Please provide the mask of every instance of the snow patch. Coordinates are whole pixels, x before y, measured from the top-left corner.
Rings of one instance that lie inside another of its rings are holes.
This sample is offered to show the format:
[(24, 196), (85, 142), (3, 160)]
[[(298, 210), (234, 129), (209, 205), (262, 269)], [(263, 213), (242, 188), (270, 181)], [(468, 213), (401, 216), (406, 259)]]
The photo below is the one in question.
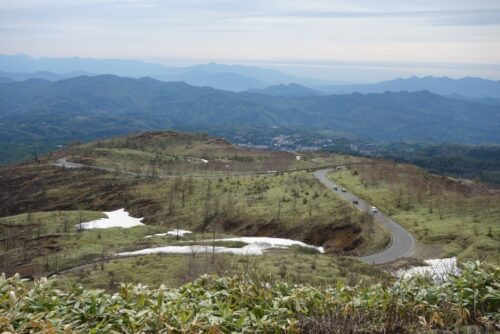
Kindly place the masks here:
[(165, 233), (161, 233), (150, 235), (145, 236), (145, 238), (150, 238), (154, 236), (165, 236), (169, 235), (177, 237), (177, 236), (182, 237), (186, 234), (188, 234), (192, 233), (191, 231), (178, 229), (172, 229), (174, 230), (169, 230), (169, 231)]
[(158, 253), (173, 254), (184, 254), (205, 253), (209, 253), (213, 252), (218, 253), (226, 253), (240, 255), (263, 255), (262, 249), (253, 245), (247, 245), (241, 248), (216, 247), (214, 248), (210, 245), (205, 245), (179, 246), (169, 246), (150, 248), (140, 250), (136, 251), (119, 253), (116, 255), (121, 256), (146, 255)]
[(239, 237), (235, 238), (227, 238), (211, 240), (205, 240), (202, 242), (219, 241), (240, 241), (246, 243), (245, 247), (237, 248), (222, 247), (218, 246), (214, 247), (210, 244), (204, 245), (180, 246), (169, 246), (149, 248), (136, 251), (119, 253), (116, 255), (121, 256), (146, 255), (158, 253), (173, 254), (183, 254), (206, 253), (214, 252), (217, 253), (225, 253), (239, 255), (263, 255), (264, 251), (270, 249), (286, 249), (291, 246), (296, 245), (317, 250), (322, 253), (324, 252), (323, 247), (318, 247), (306, 244), (300, 241), (279, 238), (257, 237)]
[(460, 275), (460, 270), (457, 265), (456, 256), (451, 258), (437, 259), (433, 259), (425, 260), (426, 266), (419, 266), (410, 268), (405, 270), (401, 270), (396, 273), (397, 276), (403, 278), (407, 278), (418, 275), (430, 276), (433, 280), (438, 281), (444, 281), (449, 274), (456, 275)]
[(125, 228), (129, 228), (137, 226), (144, 225), (142, 222), (143, 218), (135, 218), (130, 216), (128, 212), (124, 209), (120, 209), (115, 211), (109, 212), (102, 212), (108, 217), (80, 224), (74, 225), (79, 229), (98, 229), (118, 227)]
[[(254, 244), (264, 250), (271, 249), (285, 249), (295, 245), (307, 248), (316, 249), (321, 253), (325, 252), (324, 251), (323, 247), (318, 247), (310, 245), (300, 241), (288, 239), (281, 238), (263, 237), (236, 237), (232, 238), (215, 239), (215, 241), (237, 241), (245, 243), (250, 245)], [(210, 241), (209, 239), (205, 241)]]

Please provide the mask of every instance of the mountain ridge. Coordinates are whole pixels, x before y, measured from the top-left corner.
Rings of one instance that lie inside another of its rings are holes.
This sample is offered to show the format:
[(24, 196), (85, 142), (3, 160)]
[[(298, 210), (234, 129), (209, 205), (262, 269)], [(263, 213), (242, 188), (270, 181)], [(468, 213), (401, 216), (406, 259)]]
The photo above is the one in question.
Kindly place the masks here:
[(322, 95), (322, 93), (318, 91), (296, 83), (291, 83), (287, 85), (285, 84), (281, 84), (269, 86), (261, 89), (249, 89), (244, 92), (255, 93), (273, 96), (292, 97), (296, 97), (315, 96)]
[(325, 129), (361, 136), (377, 142), (406, 141), (468, 143), (500, 143), (500, 106), (451, 99), (425, 91), (413, 92), (334, 95), (299, 97), (285, 97), (267, 96), (262, 94), (229, 92), (208, 87), (195, 87), (182, 82), (164, 82), (151, 78), (124, 78), (110, 75), (79, 77), (52, 82), (44, 80), (33, 80), (1, 84), (0, 97), (0, 142), (8, 152), (21, 142), (30, 145), (41, 140), (45, 142), (69, 142), (75, 140), (85, 141), (140, 131), (195, 128), (202, 129), (219, 126), (263, 125), (296, 128)]
[(413, 91), (427, 90), (443, 96), (456, 95), (477, 99), (500, 99), (500, 81), (471, 77), (455, 79), (447, 77), (434, 77), (434, 76), (399, 78), (368, 84), (338, 85), (326, 80), (294, 76), (275, 69), (253, 66), (233, 65), (214, 63), (210, 63), (181, 67), (168, 66), (135, 60), (119, 59), (67, 58), (51, 58), (47, 57), (35, 58), (25, 55), (0, 55), (0, 76), (7, 77), (16, 80), (22, 80), (34, 78), (57, 80), (84, 75), (98, 75), (107, 74), (137, 78), (148, 76), (167, 82), (174, 81), (184, 81), (190, 85), (201, 86), (210, 86), (214, 88), (238, 92), (256, 89), (264, 89), (269, 86), (284, 85), (295, 83), (324, 94), (345, 94), (354, 92), (367, 93), (382, 93), (386, 91)]
[(428, 90), (436, 94), (447, 96), (455, 94), (471, 98), (500, 98), (500, 81), (491, 80), (474, 77), (466, 77), (457, 79), (453, 79), (448, 77), (436, 77), (432, 76), (420, 77), (413, 76), (408, 78), (399, 78), (370, 84), (319, 86), (312, 87), (328, 94), (343, 94), (355, 92), (364, 93), (381, 93), (387, 90), (396, 92), (403, 91), (409, 91), (411, 92), (423, 90)]

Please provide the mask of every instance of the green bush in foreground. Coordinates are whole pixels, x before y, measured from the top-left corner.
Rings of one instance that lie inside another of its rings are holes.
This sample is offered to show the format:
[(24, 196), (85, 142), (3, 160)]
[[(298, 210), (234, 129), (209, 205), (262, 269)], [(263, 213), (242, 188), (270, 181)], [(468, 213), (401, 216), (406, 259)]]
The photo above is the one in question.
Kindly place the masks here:
[(330, 333), (402, 332), (425, 331), (436, 328), (457, 328), (472, 325), (493, 329), (500, 325), (500, 268), (477, 263), (463, 264), (462, 274), (458, 277), (450, 277), (449, 282), (437, 284), (421, 276), (387, 285), (374, 285), (370, 287), (351, 287), (340, 285), (327, 289), (318, 289), (308, 286), (294, 286), (280, 282), (272, 286), (265, 283), (253, 282), (240, 277), (224, 278), (203, 277), (178, 289), (152, 289), (139, 285), (122, 285), (118, 293), (111, 295), (101, 290), (86, 290), (80, 287), (65, 291), (54, 289), (51, 282), (44, 279), (33, 283), (14, 277), (10, 278), (0, 277), (0, 333), (103, 333), (232, 332), (281, 332), (322, 331)]

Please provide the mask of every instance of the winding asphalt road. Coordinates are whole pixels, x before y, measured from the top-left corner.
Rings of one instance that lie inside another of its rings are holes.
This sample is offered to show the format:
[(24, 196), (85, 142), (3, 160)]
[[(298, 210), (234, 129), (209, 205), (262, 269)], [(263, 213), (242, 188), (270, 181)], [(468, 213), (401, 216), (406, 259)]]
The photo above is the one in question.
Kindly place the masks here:
[[(117, 172), (114, 168), (108, 167), (103, 167), (70, 162), (67, 157), (63, 157), (56, 160), (56, 162), (51, 165), (58, 167), (70, 169), (83, 168), (87, 168), (113, 173)], [(177, 175), (169, 175), (159, 174), (154, 177), (161, 179), (167, 179), (183, 177), (185, 178), (204, 179), (214, 179), (219, 178), (227, 175), (218, 175), (214, 174), (210, 175), (185, 175), (181, 176)], [(258, 172), (242, 174), (232, 174), (229, 176), (237, 177), (241, 176), (242, 177), (256, 175), (268, 176), (275, 175), (277, 171), (270, 171), (266, 172)], [(120, 175), (121, 174), (137, 177), (151, 177), (151, 174), (133, 172), (129, 171), (119, 171)]]
[[(391, 241), (390, 246), (380, 252), (370, 255), (361, 257), (360, 259), (371, 264), (381, 264), (391, 262), (399, 258), (406, 257), (411, 255), (415, 246), (415, 241), (412, 235), (402, 227), (382, 213), (379, 212), (374, 214), (375, 220), (383, 225), (391, 233)], [(334, 169), (329, 168), (315, 171), (313, 175), (324, 185), (352, 204), (353, 200), (358, 200), (357, 208), (362, 211), (372, 213), (370, 205), (349, 192), (342, 192), (340, 187), (325, 176)], [(64, 168), (79, 168), (86, 167), (111, 172), (115, 171), (111, 168), (91, 166), (70, 162), (65, 158), (60, 158), (53, 165)], [(147, 176), (132, 172), (121, 172), (133, 176)], [(159, 178), (173, 178), (179, 176), (171, 175), (163, 175)], [(194, 176), (200, 178), (211, 178), (214, 176)], [(337, 191), (333, 190), (335, 186), (339, 187)], [(267, 175), (275, 174), (274, 173), (261, 173)]]
[[(415, 241), (412, 235), (402, 227), (382, 213), (379, 212), (374, 214), (375, 220), (383, 225), (391, 233), (391, 244), (384, 250), (378, 253), (362, 257), (359, 259), (371, 264), (381, 264), (393, 261), (399, 258), (410, 256), (415, 246)], [(359, 204), (355, 205), (359, 210), (371, 213), (371, 207), (369, 204), (348, 192), (342, 192), (340, 187), (325, 176), (334, 169), (323, 169), (314, 172), (314, 176), (324, 185), (352, 204), (353, 200), (358, 200)], [(333, 190), (335, 186), (339, 187), (337, 191)]]

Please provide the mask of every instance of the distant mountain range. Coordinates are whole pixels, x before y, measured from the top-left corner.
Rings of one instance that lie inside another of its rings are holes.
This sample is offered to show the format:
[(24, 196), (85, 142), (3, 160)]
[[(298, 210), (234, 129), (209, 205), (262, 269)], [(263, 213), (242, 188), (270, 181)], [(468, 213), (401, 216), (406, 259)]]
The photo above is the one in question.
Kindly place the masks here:
[(183, 81), (194, 86), (209, 86), (214, 88), (232, 91), (242, 91), (253, 88), (264, 88), (273, 84), (299, 82), (310, 85), (328, 84), (328, 81), (303, 78), (289, 75), (277, 70), (257, 67), (234, 65), (226, 65), (213, 63), (184, 67), (172, 67), (132, 60), (72, 58), (35, 58), (25, 55), (0, 55), (0, 76), (9, 77), (15, 80), (23, 80), (31, 78), (45, 79), (53, 81), (83, 75), (90, 75), (109, 74), (135, 78), (147, 76), (168, 82), (175, 81)]
[(283, 84), (275, 85), (260, 89), (250, 89), (245, 92), (262, 94), (271, 96), (294, 97), (301, 97), (312, 96), (325, 95), (320, 92), (304, 86), (298, 84), (292, 83), (287, 85)]
[(18, 81), (30, 79), (43, 79), (53, 81), (85, 75), (89, 76), (93, 75), (108, 74), (135, 78), (147, 76), (167, 82), (182, 81), (194, 86), (207, 87), (237, 92), (249, 90), (256, 93), (274, 96), (308, 96), (357, 93), (382, 93), (387, 91), (396, 92), (406, 91), (413, 92), (424, 90), (437, 94), (462, 99), (474, 100), (490, 104), (496, 104), (495, 99), (500, 99), (500, 81), (472, 78), (453, 79), (445, 77), (420, 77), (403, 78), (371, 84), (347, 85), (335, 85), (327, 81), (293, 76), (277, 70), (250, 66), (230, 65), (211, 63), (185, 67), (172, 67), (132, 60), (72, 58), (34, 58), (24, 55), (16, 55), (12, 56), (0, 55), (0, 77), (8, 78)]
[(471, 101), (476, 102), (493, 105), (500, 105), (500, 98), (486, 97), (478, 97), (476, 98), (464, 96), (458, 94), (454, 94), (456, 93), (445, 96), (447, 97), (464, 101)]
[(344, 94), (356, 92), (361, 93), (382, 93), (386, 91), (391, 91), (395, 92), (404, 91), (412, 92), (426, 90), (441, 95), (451, 95), (453, 94), (465, 97), (474, 98), (500, 98), (500, 81), (496, 81), (477, 78), (471, 78), (453, 79), (445, 77), (435, 77), (429, 76), (427, 77), (412, 77), (405, 79), (396, 79), (372, 84), (339, 86), (339, 85), (316, 86), (314, 88), (328, 94)]
[(0, 76), (0, 84), (3, 83), (10, 83), (14, 81), (15, 80), (10, 79), (12, 78)]
[(80, 76), (88, 75), (92, 75), (91, 73), (81, 72), (76, 72), (78, 71), (65, 73), (60, 74), (48, 71), (39, 71), (30, 73), (18, 72), (13, 73), (9, 72), (0, 71), (0, 77), (10, 79), (10, 81), (21, 81), (33, 79), (41, 79), (51, 81), (55, 81)]
[(326, 129), (347, 133), (382, 142), (401, 141), (471, 143), (500, 143), (500, 106), (451, 99), (425, 91), (375, 94), (361, 94), (297, 97), (286, 97), (249, 93), (234, 93), (206, 87), (196, 87), (180, 82), (167, 83), (149, 78), (135, 79), (105, 75), (89, 77), (79, 77), (52, 82), (40, 79), (1, 84), (0, 95), (0, 142), (4, 148), (0, 153), (6, 159), (15, 146), (21, 143), (28, 145), (37, 142), (68, 142), (74, 140), (91, 140), (146, 130), (200, 128), (223, 126), (260, 125)]

